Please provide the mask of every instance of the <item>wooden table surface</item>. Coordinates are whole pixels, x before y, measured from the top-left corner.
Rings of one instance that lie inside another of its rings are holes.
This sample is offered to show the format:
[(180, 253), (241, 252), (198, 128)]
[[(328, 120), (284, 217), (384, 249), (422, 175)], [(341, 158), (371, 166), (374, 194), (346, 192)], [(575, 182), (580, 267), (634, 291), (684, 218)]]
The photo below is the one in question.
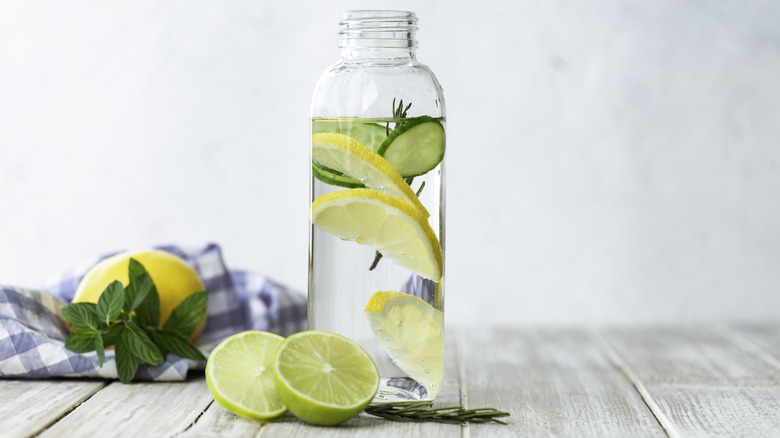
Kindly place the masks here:
[(395, 423), (362, 414), (338, 427), (318, 427), (305, 424), (288, 414), (273, 423), (263, 424), (233, 416), (213, 401), (201, 373), (182, 383), (123, 383), (86, 380), (0, 380), (0, 437), (88, 437), (103, 436), (154, 437), (198, 437), (219, 436), (242, 437), (337, 437), (360, 436), (383, 437), (492, 437), (541, 436), (603, 437), (682, 436), (780, 436), (780, 324), (757, 324), (753, 325), (715, 325), (700, 327), (661, 327), (590, 329), (567, 328), (541, 329), (453, 329), (447, 333), (445, 383), (437, 405), (459, 404), (469, 407), (492, 407), (511, 412), (507, 425), (489, 424), (454, 425), (426, 423)]

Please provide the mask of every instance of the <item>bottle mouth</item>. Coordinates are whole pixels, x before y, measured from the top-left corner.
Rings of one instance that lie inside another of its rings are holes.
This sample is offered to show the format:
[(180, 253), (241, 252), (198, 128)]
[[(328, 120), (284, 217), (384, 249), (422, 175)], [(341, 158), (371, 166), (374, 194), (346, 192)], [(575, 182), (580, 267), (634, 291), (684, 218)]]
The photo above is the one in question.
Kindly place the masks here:
[(417, 48), (415, 37), (418, 19), (414, 12), (404, 11), (378, 10), (351, 10), (343, 13), (339, 32), (339, 47), (356, 49), (365, 48)]

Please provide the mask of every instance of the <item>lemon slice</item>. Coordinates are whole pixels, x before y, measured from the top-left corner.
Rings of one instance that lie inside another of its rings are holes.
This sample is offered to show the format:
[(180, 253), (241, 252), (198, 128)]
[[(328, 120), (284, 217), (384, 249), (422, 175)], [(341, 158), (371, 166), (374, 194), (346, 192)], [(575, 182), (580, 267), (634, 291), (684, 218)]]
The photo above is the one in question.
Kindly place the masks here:
[(380, 192), (368, 189), (352, 189), (328, 193), (317, 198), (312, 205), (312, 223), (322, 230), (332, 233), (343, 239), (372, 246), (383, 255), (421, 276), (437, 282), (441, 279), (443, 262), (441, 247), (435, 234), (424, 216), (407, 202)]
[(357, 343), (339, 334), (312, 330), (298, 333), (287, 338), (278, 350), (274, 368), (274, 383), (279, 397), (294, 415), (307, 422), (320, 425), (333, 425), (341, 423), (355, 416), (364, 410), (372, 400), (379, 388), (380, 378), (377, 367), (370, 355)]
[(429, 213), (396, 169), (382, 157), (351, 137), (342, 134), (330, 133), (319, 133), (312, 136), (312, 160), (319, 166), (334, 170), (362, 183), (367, 187), (407, 201), (417, 209), (427, 218)]
[(373, 294), (364, 310), (367, 315), (374, 334), (396, 364), (413, 379), (425, 387), (429, 398), (435, 398), (439, 393), (443, 376), (443, 314), (420, 298), (399, 292), (387, 291), (380, 291)]
[(274, 419), (285, 413), (287, 409), (277, 395), (273, 380), (273, 368), (277, 350), (284, 340), (280, 335), (260, 331), (246, 331), (230, 337), (220, 343), (210, 354), (207, 363), (205, 373), (207, 385), (215, 401), (232, 413), (242, 417), (262, 422)]

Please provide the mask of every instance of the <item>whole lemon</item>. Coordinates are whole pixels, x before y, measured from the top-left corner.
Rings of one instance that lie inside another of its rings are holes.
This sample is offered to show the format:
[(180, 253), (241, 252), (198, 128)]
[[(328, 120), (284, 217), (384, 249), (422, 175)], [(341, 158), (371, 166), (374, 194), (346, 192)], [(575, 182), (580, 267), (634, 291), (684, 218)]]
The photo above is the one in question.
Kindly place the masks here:
[[(100, 262), (90, 269), (80, 282), (72, 302), (89, 302), (96, 303), (102, 293), (109, 284), (116, 280), (121, 281), (126, 288), (129, 282), (128, 268), (130, 257), (141, 263), (150, 275), (156, 287), (160, 300), (161, 327), (176, 306), (185, 298), (193, 292), (205, 290), (205, 286), (194, 269), (189, 266), (184, 260), (170, 253), (159, 250), (142, 250), (124, 252), (110, 257)], [(198, 338), (205, 324), (206, 314), (196, 327), (190, 338), (193, 341)]]

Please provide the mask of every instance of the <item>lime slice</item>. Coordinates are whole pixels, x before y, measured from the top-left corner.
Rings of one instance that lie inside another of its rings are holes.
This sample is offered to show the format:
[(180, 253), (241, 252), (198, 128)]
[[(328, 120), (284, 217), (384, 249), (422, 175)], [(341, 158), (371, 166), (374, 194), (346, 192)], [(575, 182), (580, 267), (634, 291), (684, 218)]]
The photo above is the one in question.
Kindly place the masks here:
[(407, 201), (428, 218), (429, 213), (399, 173), (384, 159), (379, 155), (368, 149), (355, 139), (341, 134), (322, 133), (312, 135), (312, 159), (315, 164), (335, 171), (361, 182), (367, 187)]
[(312, 123), (312, 134), (323, 133), (331, 133), (342, 134), (353, 138), (371, 150), (376, 152), (387, 136), (387, 126), (369, 122), (360, 122), (353, 120), (346, 119), (336, 120), (314, 119)]
[(372, 246), (384, 256), (389, 258), (415, 273), (437, 282), (441, 279), (443, 262), (441, 247), (435, 234), (424, 216), (407, 202), (374, 190), (364, 189), (354, 189), (327, 193), (317, 198), (312, 205), (312, 223), (322, 230), (335, 234), (342, 239)]
[(333, 425), (341, 423), (357, 415), (367, 407), (377, 392), (380, 380), (378, 369), (368, 353), (357, 343), (339, 334), (314, 330), (297, 333), (287, 338), (279, 348), (274, 368), (274, 382), (279, 397), (294, 415), (307, 422), (320, 425)]
[(427, 173), (433, 169), (443, 160), (445, 151), (445, 129), (439, 120), (426, 116), (422, 116), (407, 120), (392, 132), (384, 141), (376, 152), (381, 155), (405, 178), (419, 176)]
[(364, 184), (356, 180), (331, 169), (324, 168), (312, 162), (312, 175), (319, 180), (331, 185), (339, 186), (349, 188), (365, 188)]
[(246, 331), (230, 337), (219, 344), (211, 353), (208, 359), (205, 372), (206, 382), (213, 397), (219, 404), (232, 413), (245, 418), (263, 422), (279, 417), (288, 410), (277, 396), (273, 381), (273, 367), (277, 350), (284, 340), (281, 336), (271, 333), (259, 331)]
[(367, 315), (374, 334), (396, 364), (412, 378), (427, 389), (427, 397), (435, 398), (439, 393), (443, 376), (443, 314), (420, 298), (399, 292), (380, 291), (373, 294), (364, 310)]

